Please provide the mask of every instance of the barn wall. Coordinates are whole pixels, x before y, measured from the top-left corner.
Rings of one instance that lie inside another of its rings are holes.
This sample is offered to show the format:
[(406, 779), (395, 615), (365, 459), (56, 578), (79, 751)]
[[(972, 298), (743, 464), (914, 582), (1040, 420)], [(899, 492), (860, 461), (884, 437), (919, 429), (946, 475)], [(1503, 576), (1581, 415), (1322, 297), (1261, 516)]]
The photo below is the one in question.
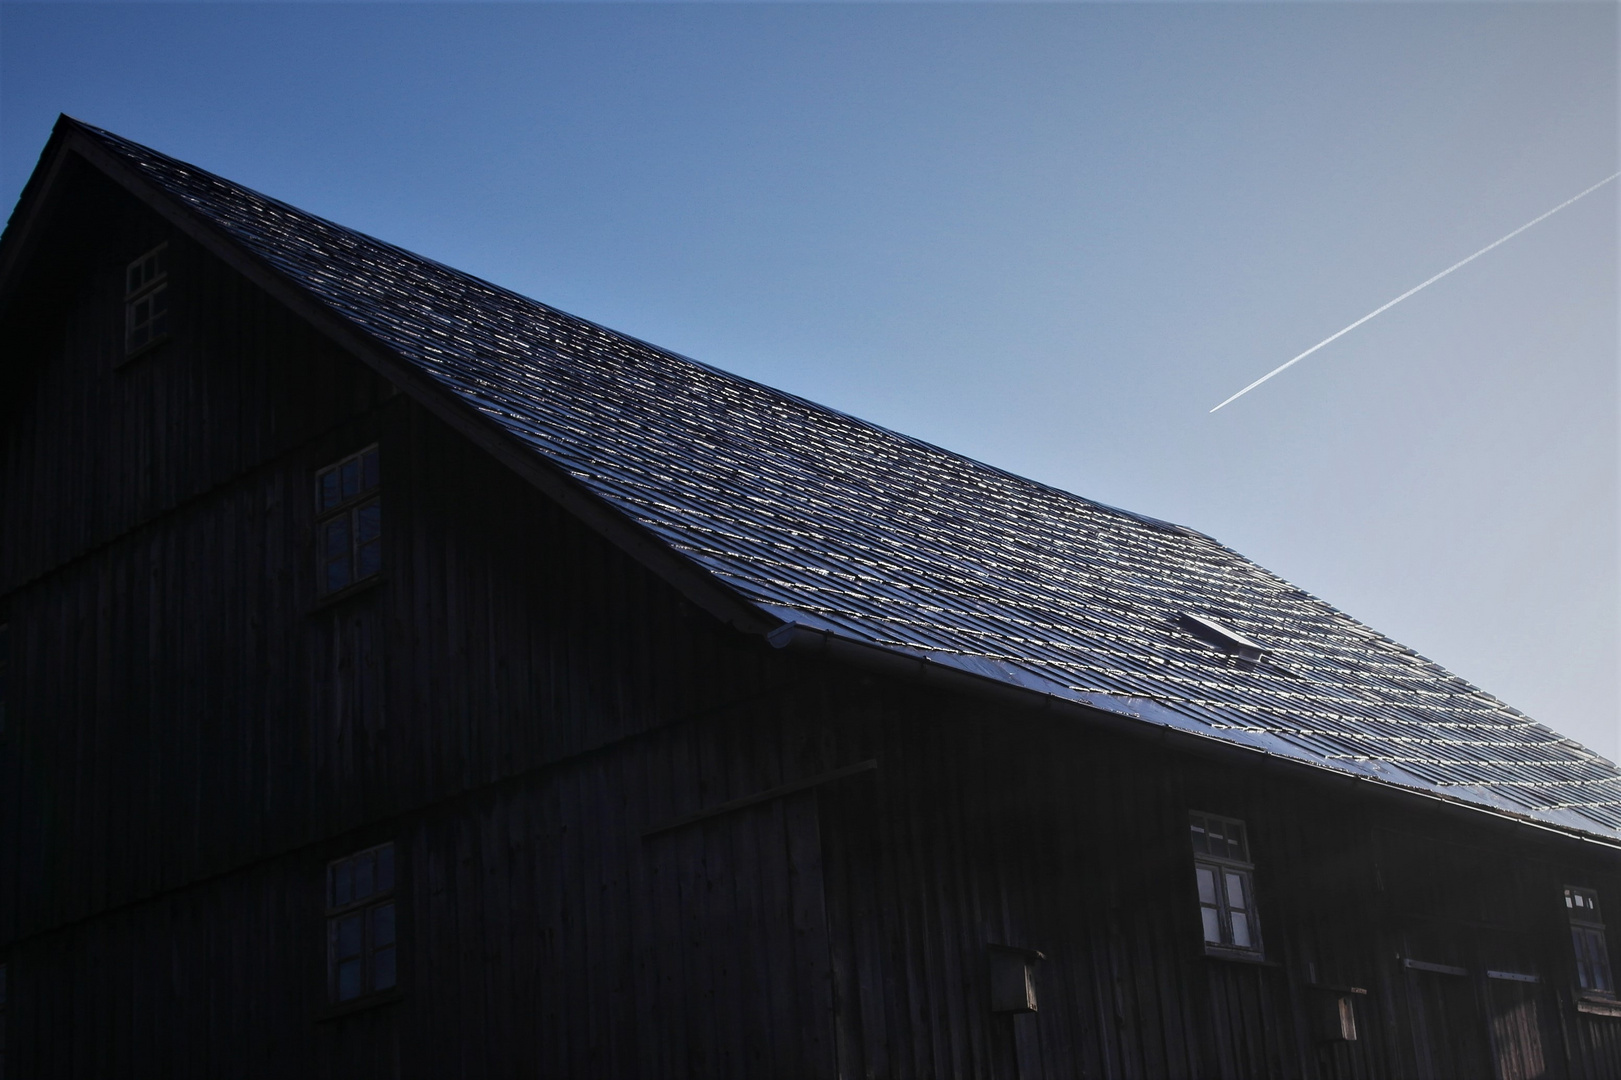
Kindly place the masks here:
[[(1542, 1076), (1613, 1077), (1614, 1021), (1575, 1013), (1557, 886), (1580, 877), (1615, 895), (1613, 868), (1476, 822), (1447, 822), (1252, 766), (1224, 767), (1064, 724), (808, 665), (792, 684), (394, 815), (224, 875), (26, 940), (12, 951), (15, 1030), (36, 1034), (41, 1075), (119, 1075), (118, 1062), (162, 1061), (169, 1075), (209, 1074), (237, 1054), (260, 1075), (460, 1076), (1309, 1077), (1453, 1077), (1469, 1053), (1493, 1072), (1493, 1041), (1514, 1018), (1490, 1006), (1535, 1007)], [(324, 999), (321, 882), (326, 859), (388, 839), (400, 849), (403, 993), (358, 1013), (329, 1016)], [(1185, 817), (1188, 807), (1242, 816), (1251, 827), (1266, 964), (1207, 959), (1199, 940)], [(1010, 1016), (990, 1012), (989, 945), (1039, 949), (1037, 1014)], [(1359, 986), (1357, 1043), (1317, 1041), (1308, 1018), (1312, 982)], [(830, 772), (826, 781), (669, 829), (695, 812)], [(1480, 975), (1491, 964), (1544, 979), (1512, 1001)], [(1406, 956), (1469, 967), (1463, 979), (1404, 969)]]

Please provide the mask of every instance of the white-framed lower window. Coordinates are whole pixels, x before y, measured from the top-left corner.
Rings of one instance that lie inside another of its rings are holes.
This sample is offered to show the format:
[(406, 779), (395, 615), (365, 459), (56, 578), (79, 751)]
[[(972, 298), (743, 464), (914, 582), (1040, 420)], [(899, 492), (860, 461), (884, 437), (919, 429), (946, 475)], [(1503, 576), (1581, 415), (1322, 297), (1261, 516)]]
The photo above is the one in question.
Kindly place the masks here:
[(326, 877), (326, 915), (329, 1001), (338, 1005), (393, 988), (397, 985), (397, 943), (394, 844), (387, 843), (329, 862)]
[(1614, 997), (1615, 987), (1607, 945), (1607, 940), (1597, 890), (1578, 886), (1565, 886), (1564, 900), (1572, 938), (1579, 988), (1585, 992)]
[(1246, 830), (1243, 821), (1202, 812), (1192, 812), (1190, 816), (1190, 838), (1194, 853), (1194, 866), (1204, 944), (1211, 950), (1261, 954), (1262, 946), (1254, 894), (1254, 867), (1251, 861)]

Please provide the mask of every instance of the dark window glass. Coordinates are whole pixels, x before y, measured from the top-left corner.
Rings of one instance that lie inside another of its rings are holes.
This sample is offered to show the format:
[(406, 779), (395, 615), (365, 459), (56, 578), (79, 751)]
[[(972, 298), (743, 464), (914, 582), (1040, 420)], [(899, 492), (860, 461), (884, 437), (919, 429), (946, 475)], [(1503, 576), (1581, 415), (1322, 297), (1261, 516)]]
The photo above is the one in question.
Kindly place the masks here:
[(380, 892), (387, 892), (392, 891), (394, 884), (394, 857), (393, 846), (389, 844), (376, 849), (377, 859), (376, 888)]
[(378, 990), (390, 989), (396, 985), (395, 961), (395, 951), (393, 947), (376, 950), (373, 960), (374, 964), (373, 987)]
[(395, 985), (395, 909), (392, 902), (376, 905), (372, 910), (373, 978), (374, 989), (387, 989)]
[(331, 593), (377, 575), (382, 568), (381, 509), (376, 493), (380, 484), (379, 454), (376, 447), (371, 447), (319, 471), (316, 480), (316, 500), (319, 519), (318, 543), (319, 580), (322, 593)]
[(356, 545), (355, 562), (357, 579), (368, 578), (381, 570), (381, 515), (380, 504), (375, 501), (356, 509)]
[(397, 980), (396, 906), (392, 896), (395, 880), (393, 844), (384, 844), (329, 863), (327, 875), (329, 976), (329, 991), (332, 1001), (341, 1003), (396, 986)]

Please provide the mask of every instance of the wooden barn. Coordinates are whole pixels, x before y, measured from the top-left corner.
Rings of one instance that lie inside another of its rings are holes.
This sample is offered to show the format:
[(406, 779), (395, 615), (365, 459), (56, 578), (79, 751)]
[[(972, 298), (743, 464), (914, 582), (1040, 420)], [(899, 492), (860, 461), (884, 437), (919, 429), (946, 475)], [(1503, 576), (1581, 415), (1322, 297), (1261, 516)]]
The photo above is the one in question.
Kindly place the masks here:
[(1055, 490), (633, 340), (279, 202), (67, 117), (58, 124), (0, 242), (0, 1058), (5, 1077), (1218, 1078), (1582, 1080), (1620, 1077), (1621, 777), (1615, 766), (1197, 532)]

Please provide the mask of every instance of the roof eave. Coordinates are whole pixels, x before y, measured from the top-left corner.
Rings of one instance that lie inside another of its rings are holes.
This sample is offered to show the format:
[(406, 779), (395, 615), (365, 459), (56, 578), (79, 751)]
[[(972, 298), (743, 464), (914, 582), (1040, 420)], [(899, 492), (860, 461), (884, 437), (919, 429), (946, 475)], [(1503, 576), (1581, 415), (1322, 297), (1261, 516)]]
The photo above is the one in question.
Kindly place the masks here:
[(850, 638), (821, 627), (786, 621), (767, 637), (773, 647), (861, 667), (877, 673), (998, 699), (1029, 709), (1077, 718), (1131, 738), (1155, 740), (1199, 756), (1256, 762), (1322, 783), (1342, 782), (1351, 788), (1401, 799), (1418, 799), (1456, 812), (1482, 816), (1548, 836), (1621, 854), (1621, 838), (1555, 824), (1525, 815), (1374, 776), (1360, 775), (1196, 732), (1048, 692), (950, 666), (924, 655)]

